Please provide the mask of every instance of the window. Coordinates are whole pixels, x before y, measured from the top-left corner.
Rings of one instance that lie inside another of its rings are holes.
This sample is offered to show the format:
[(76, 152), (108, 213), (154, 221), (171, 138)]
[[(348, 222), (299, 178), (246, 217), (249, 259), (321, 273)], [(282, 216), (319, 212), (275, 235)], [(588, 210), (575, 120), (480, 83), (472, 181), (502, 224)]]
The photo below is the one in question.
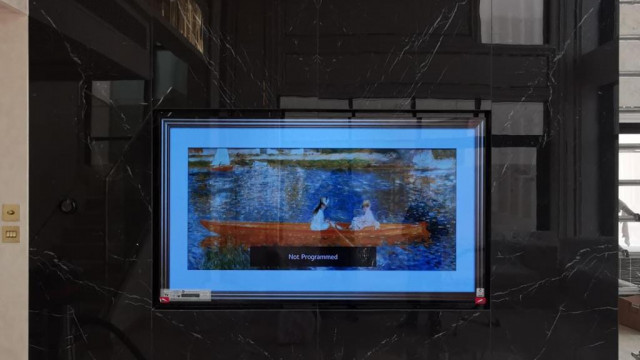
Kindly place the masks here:
[(528, 45), (542, 45), (544, 42), (544, 0), (480, 0), (480, 7), (481, 37), (482, 43), (493, 44)]
[[(619, 199), (634, 213), (640, 213), (640, 165), (640, 134), (620, 134), (620, 141), (619, 168)], [(619, 230), (619, 245), (626, 249), (633, 250), (635, 252), (640, 251), (640, 222), (635, 221), (628, 211), (622, 211), (623, 206), (621, 202)]]

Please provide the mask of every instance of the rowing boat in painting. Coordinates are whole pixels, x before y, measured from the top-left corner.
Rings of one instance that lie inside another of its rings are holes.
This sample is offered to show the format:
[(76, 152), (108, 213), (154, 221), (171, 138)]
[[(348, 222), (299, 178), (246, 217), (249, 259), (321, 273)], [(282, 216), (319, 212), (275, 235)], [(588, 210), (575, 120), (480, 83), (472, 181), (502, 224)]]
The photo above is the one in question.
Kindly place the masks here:
[(379, 230), (371, 227), (356, 231), (348, 229), (349, 223), (336, 223), (342, 229), (332, 228), (320, 231), (312, 231), (307, 223), (246, 222), (201, 220), (201, 224), (210, 231), (217, 233), (220, 237), (209, 237), (200, 243), (200, 247), (208, 247), (227, 243), (248, 247), (253, 246), (379, 246), (384, 244), (393, 245), (406, 245), (414, 243), (428, 244), (430, 240), (430, 234), (427, 228), (426, 222), (407, 224), (381, 224)]

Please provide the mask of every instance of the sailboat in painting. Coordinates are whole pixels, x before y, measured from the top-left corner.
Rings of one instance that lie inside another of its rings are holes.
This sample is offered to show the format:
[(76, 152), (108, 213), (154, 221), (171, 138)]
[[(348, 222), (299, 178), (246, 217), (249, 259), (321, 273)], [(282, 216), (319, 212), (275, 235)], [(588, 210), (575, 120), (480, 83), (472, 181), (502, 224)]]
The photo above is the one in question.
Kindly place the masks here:
[(219, 171), (224, 172), (233, 170), (233, 165), (230, 164), (230, 160), (228, 150), (225, 148), (219, 148), (216, 152), (211, 164), (211, 171)]

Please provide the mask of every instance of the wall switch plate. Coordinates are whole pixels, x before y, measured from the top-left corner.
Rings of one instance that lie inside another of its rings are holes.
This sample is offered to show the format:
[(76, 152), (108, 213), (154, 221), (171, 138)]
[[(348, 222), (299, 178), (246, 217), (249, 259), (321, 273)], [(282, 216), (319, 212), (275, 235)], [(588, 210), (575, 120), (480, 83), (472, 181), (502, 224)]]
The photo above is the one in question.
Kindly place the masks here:
[(20, 228), (17, 226), (2, 226), (1, 230), (2, 232), (2, 242), (5, 243), (19, 243), (20, 241)]
[(2, 220), (8, 222), (16, 222), (20, 220), (20, 206), (17, 204), (3, 204), (2, 207)]

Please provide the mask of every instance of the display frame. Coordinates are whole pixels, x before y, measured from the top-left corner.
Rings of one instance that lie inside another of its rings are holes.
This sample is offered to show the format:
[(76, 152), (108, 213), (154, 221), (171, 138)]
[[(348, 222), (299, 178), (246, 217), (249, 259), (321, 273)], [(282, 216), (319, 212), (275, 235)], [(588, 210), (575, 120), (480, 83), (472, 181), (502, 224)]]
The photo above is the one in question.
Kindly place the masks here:
[[(478, 310), (489, 309), (490, 269), (489, 259), (490, 209), (490, 140), (491, 112), (487, 110), (422, 110), (418, 111), (378, 110), (287, 109), (267, 110), (235, 109), (164, 109), (154, 111), (153, 116), (153, 279), (152, 300), (154, 309), (278, 309), (282, 308), (379, 309), (469, 309)], [(168, 277), (167, 200), (168, 175), (165, 170), (167, 138), (163, 136), (168, 129), (175, 127), (205, 127), (222, 128), (226, 127), (241, 128), (386, 128), (392, 129), (407, 128), (456, 128), (475, 127), (477, 143), (476, 155), (479, 175), (476, 180), (477, 214), (476, 229), (476, 293), (373, 293), (351, 294), (347, 296), (343, 293), (271, 293), (260, 296), (235, 293), (205, 302), (164, 302), (161, 294)]]

